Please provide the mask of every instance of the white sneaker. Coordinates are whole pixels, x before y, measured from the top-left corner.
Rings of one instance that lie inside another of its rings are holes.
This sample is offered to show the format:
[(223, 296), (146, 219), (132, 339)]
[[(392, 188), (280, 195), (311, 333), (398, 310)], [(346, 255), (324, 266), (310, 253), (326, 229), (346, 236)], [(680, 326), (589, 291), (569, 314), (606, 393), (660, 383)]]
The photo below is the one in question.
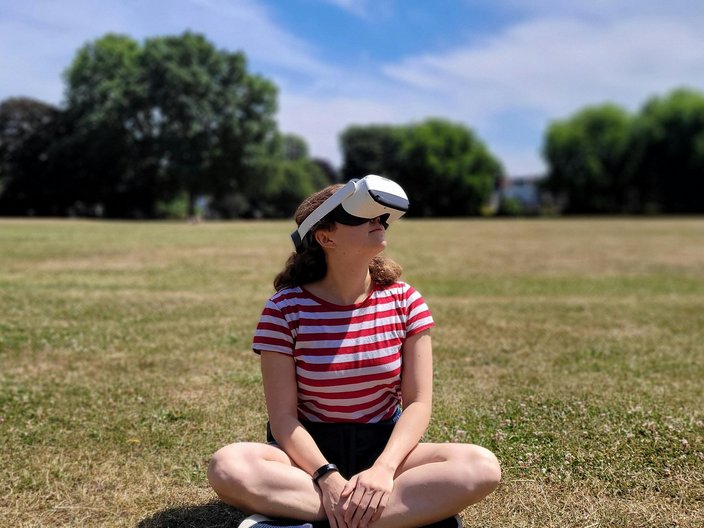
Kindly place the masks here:
[(259, 514), (255, 514), (246, 518), (240, 523), (238, 528), (312, 528), (312, 524), (302, 521), (273, 519)]

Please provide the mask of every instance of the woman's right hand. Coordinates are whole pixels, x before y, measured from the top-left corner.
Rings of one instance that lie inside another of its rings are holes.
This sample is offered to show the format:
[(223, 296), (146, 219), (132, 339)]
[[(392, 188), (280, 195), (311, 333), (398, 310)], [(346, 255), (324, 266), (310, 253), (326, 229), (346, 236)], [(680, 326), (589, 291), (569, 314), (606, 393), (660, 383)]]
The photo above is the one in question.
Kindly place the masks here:
[(344, 519), (345, 509), (347, 497), (341, 496), (347, 481), (339, 472), (335, 471), (326, 474), (319, 478), (317, 482), (321, 492), (323, 505), (331, 528), (347, 528), (347, 524)]

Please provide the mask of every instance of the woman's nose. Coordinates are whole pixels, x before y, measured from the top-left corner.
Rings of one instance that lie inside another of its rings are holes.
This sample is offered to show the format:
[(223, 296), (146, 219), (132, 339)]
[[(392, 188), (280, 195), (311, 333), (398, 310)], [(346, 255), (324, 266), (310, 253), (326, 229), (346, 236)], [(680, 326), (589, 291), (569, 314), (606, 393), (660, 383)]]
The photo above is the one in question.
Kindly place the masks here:
[(380, 222), (380, 217), (377, 217), (370, 219), (370, 223), (375, 224)]

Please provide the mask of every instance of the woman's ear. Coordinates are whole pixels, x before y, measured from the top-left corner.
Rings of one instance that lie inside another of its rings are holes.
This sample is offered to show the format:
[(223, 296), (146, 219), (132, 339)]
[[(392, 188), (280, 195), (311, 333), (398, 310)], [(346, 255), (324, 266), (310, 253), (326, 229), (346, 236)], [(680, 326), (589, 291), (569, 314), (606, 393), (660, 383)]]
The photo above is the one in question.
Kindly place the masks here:
[(318, 229), (314, 234), (315, 239), (321, 247), (331, 249), (335, 247), (335, 243), (332, 237), (332, 232), (325, 229)]

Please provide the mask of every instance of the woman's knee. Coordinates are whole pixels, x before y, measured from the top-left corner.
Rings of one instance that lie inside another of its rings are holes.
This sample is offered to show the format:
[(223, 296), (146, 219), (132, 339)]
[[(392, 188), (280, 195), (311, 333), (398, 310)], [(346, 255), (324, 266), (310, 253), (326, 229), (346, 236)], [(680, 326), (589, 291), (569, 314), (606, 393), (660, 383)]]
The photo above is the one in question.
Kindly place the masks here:
[(212, 488), (221, 498), (226, 499), (230, 497), (242, 496), (245, 491), (246, 483), (251, 481), (252, 463), (256, 458), (256, 444), (244, 443), (238, 443), (226, 446), (217, 451), (211, 458), (207, 472), (207, 478)]
[(498, 460), (492, 452), (480, 446), (469, 444), (445, 444), (445, 460), (451, 463), (456, 484), (466, 490), (469, 503), (473, 503), (490, 494), (499, 484), (501, 477), (501, 470)]
[(465, 461), (472, 488), (484, 496), (488, 495), (498, 487), (501, 479), (501, 469), (499, 461), (493, 453), (487, 449), (476, 445), (468, 445)]

